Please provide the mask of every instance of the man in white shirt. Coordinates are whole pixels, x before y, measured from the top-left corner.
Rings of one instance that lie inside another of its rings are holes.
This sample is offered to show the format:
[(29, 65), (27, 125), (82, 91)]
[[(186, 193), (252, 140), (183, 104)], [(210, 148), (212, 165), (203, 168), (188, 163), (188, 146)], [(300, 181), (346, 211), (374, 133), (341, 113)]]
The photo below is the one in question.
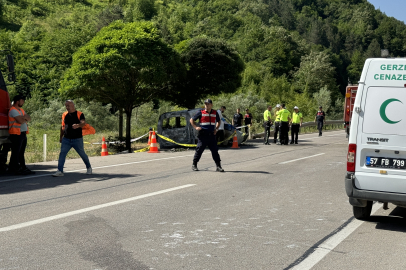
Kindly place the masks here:
[(221, 142), (225, 139), (224, 124), (225, 119), (224, 118), (222, 115), (226, 109), (226, 107), (225, 106), (221, 106), (221, 108), (216, 112), (218, 113), (221, 120), (221, 122), (218, 130), (216, 134), (217, 138), (217, 142)]

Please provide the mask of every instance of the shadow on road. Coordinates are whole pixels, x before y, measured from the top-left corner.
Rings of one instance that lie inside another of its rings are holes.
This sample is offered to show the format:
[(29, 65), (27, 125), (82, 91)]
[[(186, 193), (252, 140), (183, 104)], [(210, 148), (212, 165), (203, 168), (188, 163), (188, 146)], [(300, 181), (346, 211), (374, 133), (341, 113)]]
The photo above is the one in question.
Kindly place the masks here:
[(274, 174), (269, 172), (263, 171), (228, 171), (227, 169), (226, 173), (242, 173), (257, 174)]
[(402, 232), (406, 232), (406, 209), (401, 207), (396, 207), (396, 208), (392, 210), (388, 216), (371, 216), (368, 222), (376, 223), (376, 227), (374, 228), (381, 230), (395, 231)]
[[(57, 169), (57, 165), (52, 165), (34, 164), (28, 164), (27, 167), (31, 170), (36, 172), (36, 174), (46, 174), (51, 172), (48, 170), (52, 170), (52, 172), (55, 172)], [(2, 171), (1, 173), (0, 171), (0, 180), (2, 180), (6, 178), (18, 178), (28, 176), (26, 175), (16, 175)]]
[(42, 189), (46, 189), (53, 188), (59, 186), (69, 185), (77, 183), (86, 182), (96, 182), (109, 180), (111, 179), (135, 177), (140, 176), (136, 174), (97, 174), (88, 175), (83, 172), (70, 172), (72, 173), (67, 173), (62, 177), (53, 177), (49, 175), (45, 175), (41, 176), (37, 174), (35, 178), (19, 179), (15, 181), (12, 181), (0, 183), (0, 195), (32, 191)]

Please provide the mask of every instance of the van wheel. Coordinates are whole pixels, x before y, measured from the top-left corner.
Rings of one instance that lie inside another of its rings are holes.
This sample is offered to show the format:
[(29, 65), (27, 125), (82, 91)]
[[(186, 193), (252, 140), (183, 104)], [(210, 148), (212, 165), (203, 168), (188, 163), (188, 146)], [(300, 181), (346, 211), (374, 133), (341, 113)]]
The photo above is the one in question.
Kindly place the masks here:
[(371, 214), (373, 201), (368, 201), (366, 207), (361, 207), (353, 206), (353, 214), (356, 219), (365, 220), (369, 218)]

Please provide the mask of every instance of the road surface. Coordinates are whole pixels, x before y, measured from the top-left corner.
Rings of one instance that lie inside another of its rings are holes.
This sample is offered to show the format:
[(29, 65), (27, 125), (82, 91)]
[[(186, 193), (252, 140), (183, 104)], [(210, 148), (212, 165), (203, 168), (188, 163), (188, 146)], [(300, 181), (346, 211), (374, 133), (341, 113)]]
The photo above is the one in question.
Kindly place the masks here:
[(64, 177), (54, 178), (49, 175), (56, 170), (56, 162), (32, 164), (30, 168), (38, 172), (34, 176), (0, 177), (0, 269), (80, 269), (98, 270), (141, 269), (404, 269), (405, 225), (406, 210), (391, 205), (389, 210), (382, 210), (381, 204), (374, 204), (374, 216), (367, 222), (355, 221), (343, 186), (346, 167), (347, 142), (344, 131), (324, 132), (322, 138), (313, 133), (300, 136), (298, 145), (281, 146), (261, 144), (261, 139), (254, 140), (238, 149), (222, 149), (220, 153), (225, 173), (217, 173), (209, 150), (206, 150), (199, 164), (199, 173), (191, 170), (193, 151), (165, 152), (157, 154), (139, 153), (90, 158), (93, 168), (93, 175), (87, 175), (81, 159), (67, 160)]

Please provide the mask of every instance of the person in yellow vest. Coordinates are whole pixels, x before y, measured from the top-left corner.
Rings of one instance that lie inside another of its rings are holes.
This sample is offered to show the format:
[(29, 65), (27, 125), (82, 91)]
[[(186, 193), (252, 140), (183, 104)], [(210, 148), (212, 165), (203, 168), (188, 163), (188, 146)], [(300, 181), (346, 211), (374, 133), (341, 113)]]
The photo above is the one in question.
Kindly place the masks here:
[(64, 103), (67, 110), (62, 116), (62, 127), (60, 131), (60, 137), (61, 149), (58, 162), (58, 170), (52, 176), (56, 177), (60, 176), (64, 176), (63, 169), (66, 157), (71, 148), (74, 148), (79, 155), (82, 159), (86, 166), (87, 170), (87, 174), (92, 174), (92, 169), (87, 154), (85, 153), (83, 141), (82, 129), (86, 124), (84, 114), (76, 110), (73, 100), (68, 100)]
[(30, 117), (22, 108), (25, 102), (25, 98), (20, 95), (16, 95), (13, 99), (13, 104), (9, 111), (8, 115), (9, 125), (9, 138), (11, 142), (11, 154), (9, 166), (9, 172), (17, 174), (31, 174), (35, 173), (27, 168), (25, 162), (25, 158), (24, 156), (27, 143), (28, 126), (27, 122), (31, 121)]
[(289, 123), (291, 119), (291, 113), (286, 109), (285, 104), (282, 104), (281, 106), (282, 108), (279, 113), (280, 117), (281, 124), (280, 127), (280, 142), (277, 144), (282, 145), (288, 145), (289, 141)]
[(268, 106), (267, 110), (265, 110), (264, 115), (264, 124), (263, 122), (265, 132), (264, 135), (264, 144), (266, 145), (270, 145), (269, 141), (270, 131), (270, 127), (272, 126), (272, 122), (271, 118), (272, 116), (271, 109), (272, 111), (272, 106)]
[(279, 115), (281, 107), (280, 104), (277, 104), (275, 108), (275, 114), (274, 131), (274, 141), (275, 145), (277, 143), (278, 133), (280, 134), (280, 115)]
[(296, 105), (294, 108), (294, 111), (292, 115), (291, 126), (291, 140), (290, 144), (294, 144), (292, 143), (298, 144), (298, 136), (300, 129), (300, 128), (302, 125), (303, 120), (303, 116), (301, 112), (299, 112), (299, 109)]

